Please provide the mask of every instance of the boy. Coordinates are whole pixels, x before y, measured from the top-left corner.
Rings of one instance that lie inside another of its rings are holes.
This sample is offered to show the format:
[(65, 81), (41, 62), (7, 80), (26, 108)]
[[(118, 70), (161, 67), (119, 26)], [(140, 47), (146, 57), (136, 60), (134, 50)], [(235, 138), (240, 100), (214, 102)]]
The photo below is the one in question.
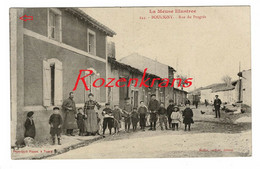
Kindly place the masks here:
[(158, 111), (159, 117), (159, 121), (161, 129), (161, 130), (165, 130), (163, 128), (163, 123), (164, 123), (166, 131), (167, 129), (168, 131), (167, 124), (167, 118), (166, 114), (167, 116), (167, 111), (164, 106), (164, 103), (162, 103), (161, 102), (160, 107)]
[(77, 119), (77, 123), (79, 131), (79, 136), (83, 136), (85, 131), (84, 132), (85, 124), (84, 120), (86, 119), (86, 115), (84, 115), (84, 112), (82, 108), (78, 108), (78, 112), (76, 118)]
[(148, 110), (150, 111), (150, 129), (148, 130), (152, 130), (155, 131), (156, 129), (156, 123), (158, 118), (157, 117), (158, 110), (160, 106), (159, 102), (160, 101), (156, 100), (156, 96), (157, 95), (153, 94), (151, 95), (151, 99), (148, 106)]
[(122, 112), (119, 107), (118, 105), (114, 105), (114, 110), (111, 112), (113, 112), (114, 122), (114, 130), (116, 135), (119, 131), (119, 127), (120, 129), (121, 124), (120, 120), (122, 119)]
[(51, 128), (50, 129), (50, 133), (52, 137), (53, 146), (54, 144), (55, 146), (55, 135), (57, 135), (58, 145), (61, 145), (60, 139), (61, 135), (61, 128), (62, 122), (62, 118), (59, 111), (60, 109), (58, 107), (54, 107), (53, 109), (53, 113), (50, 117), (49, 119), (49, 123)]
[(124, 115), (123, 113), (125, 124), (125, 131), (128, 132), (129, 132), (131, 123), (131, 112), (133, 111), (133, 107), (130, 103), (130, 98), (125, 98), (125, 104), (123, 110)]
[(103, 122), (103, 136), (104, 138), (106, 128), (108, 127), (110, 135), (111, 135), (111, 131), (113, 126), (114, 121), (113, 119), (112, 110), (110, 109), (110, 105), (111, 104), (107, 103), (106, 102), (105, 107), (102, 112), (103, 117), (104, 115)]
[(194, 123), (193, 118), (193, 112), (191, 108), (190, 110), (190, 104), (186, 104), (186, 108), (184, 109), (183, 114), (184, 119), (183, 122), (185, 125), (185, 132), (187, 129), (187, 125), (188, 127), (189, 132), (190, 130), (191, 123)]
[(138, 120), (139, 122), (139, 118), (138, 115), (139, 117), (137, 110), (137, 108), (133, 108), (133, 113), (132, 111), (131, 119), (134, 133), (136, 131)]
[(140, 105), (138, 109), (138, 113), (140, 117), (140, 126), (142, 131), (145, 131), (146, 122), (146, 118), (148, 114), (148, 110), (146, 106), (144, 105), (144, 101), (140, 101)]

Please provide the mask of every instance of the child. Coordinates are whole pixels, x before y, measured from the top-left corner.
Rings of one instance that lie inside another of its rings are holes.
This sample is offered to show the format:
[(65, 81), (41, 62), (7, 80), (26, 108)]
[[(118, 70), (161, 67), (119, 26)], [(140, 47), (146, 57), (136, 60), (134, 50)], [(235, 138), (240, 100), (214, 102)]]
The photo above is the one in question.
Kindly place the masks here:
[(125, 103), (123, 109), (123, 114), (125, 125), (125, 131), (128, 132), (129, 132), (130, 127), (131, 123), (131, 113), (133, 110), (133, 106), (130, 102), (130, 98), (128, 97), (126, 98), (125, 99)]
[(146, 119), (148, 114), (148, 110), (146, 106), (144, 105), (144, 101), (140, 101), (140, 104), (142, 105), (139, 106), (137, 111), (140, 117), (140, 126), (142, 131), (145, 131)]
[(166, 131), (167, 129), (168, 131), (167, 122), (167, 111), (164, 106), (164, 103), (162, 103), (161, 102), (160, 107), (158, 111), (159, 117), (159, 121), (161, 129), (161, 130), (165, 130), (163, 128), (163, 122), (165, 126)]
[(25, 129), (24, 137), (27, 138), (25, 137), (29, 137), (33, 139), (35, 138), (36, 132), (35, 125), (33, 120), (33, 116), (34, 112), (32, 111), (31, 111), (27, 113), (27, 118), (24, 125)]
[(105, 107), (102, 112), (103, 117), (104, 115), (103, 122), (103, 136), (104, 138), (106, 128), (108, 127), (110, 135), (111, 135), (111, 131), (113, 126), (114, 120), (113, 121), (112, 111), (109, 106), (111, 105), (108, 103), (107, 104), (106, 102)]
[(79, 136), (83, 136), (85, 131), (84, 128), (85, 130), (85, 124), (84, 120), (86, 119), (86, 115), (84, 115), (84, 112), (82, 108), (78, 108), (78, 112), (76, 117), (78, 129), (79, 129)]
[(190, 104), (186, 104), (186, 108), (184, 109), (183, 114), (184, 119), (183, 122), (185, 125), (185, 132), (187, 129), (187, 125), (188, 127), (189, 132), (190, 130), (191, 123), (194, 123), (193, 118), (193, 112), (191, 108), (190, 110)]
[(178, 130), (178, 123), (181, 122), (181, 115), (178, 107), (176, 106), (174, 106), (173, 111), (171, 115), (172, 130), (174, 131), (175, 129), (175, 125), (177, 130)]
[(124, 117), (125, 129), (126, 132), (129, 132), (131, 123), (131, 112), (128, 112), (124, 111), (123, 116)]
[(53, 145), (55, 145), (55, 135), (57, 135), (58, 145), (61, 145), (60, 139), (61, 135), (61, 131), (62, 131), (61, 127), (62, 123), (62, 118), (60, 114), (59, 108), (58, 107), (54, 107), (53, 109), (53, 113), (50, 117), (49, 119), (49, 123), (51, 128), (50, 129), (50, 133), (52, 137)]
[(139, 118), (138, 115), (139, 117), (137, 110), (137, 108), (133, 108), (133, 113), (132, 111), (131, 119), (134, 133), (136, 131), (138, 120), (139, 122)]
[(122, 118), (122, 112), (119, 107), (118, 105), (114, 105), (113, 115), (114, 119), (114, 128), (115, 134), (119, 132), (119, 128), (121, 127), (121, 122), (120, 121)]

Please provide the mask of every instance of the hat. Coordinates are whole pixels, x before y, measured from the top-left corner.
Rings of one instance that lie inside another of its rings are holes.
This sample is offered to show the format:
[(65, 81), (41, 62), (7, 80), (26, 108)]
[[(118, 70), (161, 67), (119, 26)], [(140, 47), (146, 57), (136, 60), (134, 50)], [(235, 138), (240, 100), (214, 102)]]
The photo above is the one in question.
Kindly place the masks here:
[(59, 107), (54, 107), (53, 110), (60, 110)]
[(218, 97), (220, 95), (214, 95)]
[(174, 99), (170, 99), (169, 101), (170, 103), (175, 101), (172, 100)]
[(131, 98), (127, 97), (123, 100), (131, 100), (129, 99)]
[(178, 108), (177, 109), (178, 112), (180, 110), (178, 106), (176, 105), (172, 108), (174, 109)]
[(27, 113), (27, 117), (31, 117), (34, 113), (35, 112), (31, 111)]
[(156, 96), (156, 94), (151, 94), (151, 98), (153, 96)]
[(105, 106), (110, 105), (110, 103), (105, 103)]
[(78, 111), (82, 109), (83, 110), (81, 107), (77, 109), (79, 110)]
[(88, 97), (90, 96), (94, 96), (94, 94), (90, 93), (89, 92)]

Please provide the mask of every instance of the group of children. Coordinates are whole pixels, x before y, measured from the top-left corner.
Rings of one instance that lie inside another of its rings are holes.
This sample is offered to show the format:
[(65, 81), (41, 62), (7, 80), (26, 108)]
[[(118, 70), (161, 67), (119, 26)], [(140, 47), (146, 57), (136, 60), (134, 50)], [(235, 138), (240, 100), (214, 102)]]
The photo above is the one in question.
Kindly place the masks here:
[[(103, 137), (107, 128), (109, 129), (109, 134), (113, 133), (112, 132), (112, 128), (114, 128), (114, 133), (117, 134), (121, 127), (121, 121), (123, 120), (125, 124), (125, 131), (129, 132), (131, 124), (134, 132), (137, 130), (138, 121), (139, 122), (141, 130), (145, 131), (146, 124), (148, 117), (150, 114), (148, 110), (143, 101), (141, 101), (139, 108), (133, 108), (131, 104), (126, 104), (126, 108), (125, 106), (122, 111), (118, 105), (114, 105), (114, 109), (112, 110), (109, 103), (106, 103), (104, 108), (102, 112), (103, 120)], [(184, 108), (182, 115), (178, 106), (170, 104), (166, 110), (162, 102), (156, 114), (156, 118), (159, 117), (159, 122), (162, 131), (163, 129), (163, 124), (165, 125), (165, 129), (168, 130), (167, 124), (167, 120), (169, 124), (169, 128), (173, 130), (178, 130), (179, 124), (182, 120), (185, 125), (185, 131), (190, 129), (191, 123), (193, 123), (193, 114), (192, 110), (187, 103), (185, 110)], [(58, 141), (58, 145), (61, 145), (60, 139), (62, 131), (62, 118), (59, 107), (53, 107), (53, 113), (49, 119), (50, 130), (50, 134), (52, 138), (52, 143), (55, 144), (56, 136)], [(34, 112), (31, 111), (27, 113), (27, 118), (25, 124), (25, 138), (29, 137), (34, 139), (35, 135), (35, 127), (33, 117)], [(85, 121), (88, 117), (85, 114), (82, 108), (78, 108), (78, 112), (75, 117), (76, 119), (79, 131), (79, 136), (84, 136), (85, 130)], [(100, 123), (101, 119), (97, 116), (98, 126)]]

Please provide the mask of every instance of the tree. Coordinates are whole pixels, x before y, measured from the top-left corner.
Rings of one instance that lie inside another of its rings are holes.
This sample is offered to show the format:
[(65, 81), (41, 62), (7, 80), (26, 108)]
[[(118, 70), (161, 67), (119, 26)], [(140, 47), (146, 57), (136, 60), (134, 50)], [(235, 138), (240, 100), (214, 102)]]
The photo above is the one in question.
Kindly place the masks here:
[(226, 75), (222, 77), (222, 81), (225, 83), (227, 84), (225, 85), (230, 85), (231, 83), (232, 78), (230, 76)]

